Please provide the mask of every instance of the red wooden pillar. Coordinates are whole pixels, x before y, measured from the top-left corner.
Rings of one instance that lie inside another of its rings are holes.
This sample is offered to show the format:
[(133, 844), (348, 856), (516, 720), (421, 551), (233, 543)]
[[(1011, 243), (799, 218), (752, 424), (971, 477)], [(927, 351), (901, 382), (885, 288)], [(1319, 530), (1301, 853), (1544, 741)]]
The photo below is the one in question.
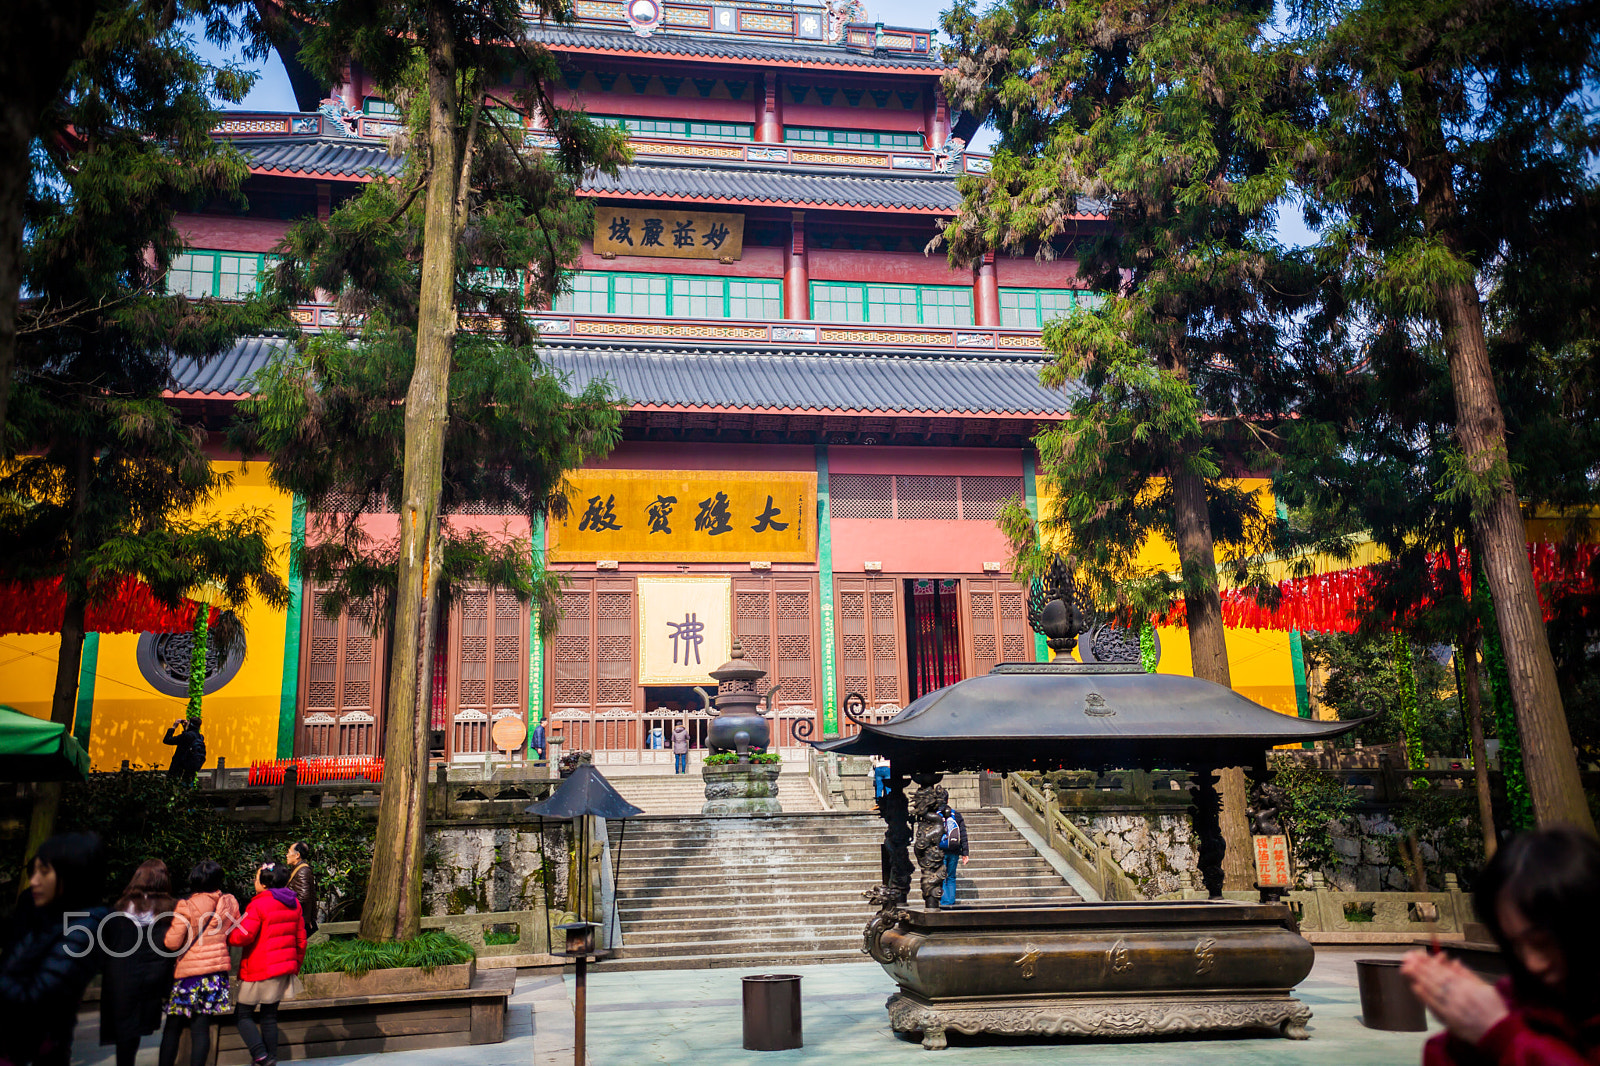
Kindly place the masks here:
[(807, 320), (811, 318), (809, 300), (809, 280), (805, 238), (804, 211), (792, 211), (792, 226), (791, 243), (784, 276), (784, 316), (786, 320)]
[(761, 143), (783, 143), (783, 134), (778, 76), (777, 71), (767, 71), (763, 73), (764, 90), (757, 98), (758, 109), (754, 141)]
[(931, 120), (929, 124), (930, 150), (936, 151), (943, 147), (950, 135), (950, 119), (947, 101), (942, 85), (936, 85), (932, 91)]
[(999, 327), (1001, 321), (995, 256), (992, 251), (985, 253), (977, 267), (974, 288), (975, 326), (993, 328)]

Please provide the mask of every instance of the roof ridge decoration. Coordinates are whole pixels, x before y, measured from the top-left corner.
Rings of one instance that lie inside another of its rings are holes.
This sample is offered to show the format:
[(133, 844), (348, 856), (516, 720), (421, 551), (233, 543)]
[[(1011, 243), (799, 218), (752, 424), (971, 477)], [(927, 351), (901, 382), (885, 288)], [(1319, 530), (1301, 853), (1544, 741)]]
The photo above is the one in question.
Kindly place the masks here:
[[(627, 31), (636, 38), (678, 37), (810, 44), (892, 61), (897, 56), (934, 61), (932, 28), (892, 27), (871, 20), (861, 0), (818, 0), (812, 3), (778, 3), (767, 0), (686, 0), (668, 5), (661, 0), (575, 0), (575, 22), (563, 27), (580, 33), (603, 29)], [(548, 30), (551, 25), (535, 18), (534, 24)]]

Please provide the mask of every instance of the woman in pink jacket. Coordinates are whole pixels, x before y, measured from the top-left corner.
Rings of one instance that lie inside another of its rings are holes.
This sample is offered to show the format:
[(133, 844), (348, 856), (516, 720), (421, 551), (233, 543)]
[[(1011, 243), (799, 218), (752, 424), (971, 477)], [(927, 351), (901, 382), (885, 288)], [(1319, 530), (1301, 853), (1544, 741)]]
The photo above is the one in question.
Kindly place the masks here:
[(1501, 946), (1511, 977), (1493, 987), (1457, 961), (1419, 951), (1409, 954), (1401, 966), (1416, 993), (1448, 1030), (1426, 1042), (1423, 1066), (1600, 1066), (1600, 983), (1586, 969), (1600, 952), (1600, 841), (1569, 828), (1553, 828), (1518, 836), (1501, 848), (1483, 871), (1475, 892), (1474, 909)]
[(165, 1009), (166, 1016), (159, 1058), (160, 1066), (175, 1066), (181, 1034), (186, 1027), (191, 1035), (191, 1066), (205, 1066), (210, 1048), (210, 1019), (230, 1013), (232, 1008), (229, 984), (230, 959), (227, 938), (241, 917), (236, 898), (222, 891), (225, 873), (219, 864), (210, 859), (198, 863), (189, 874), (189, 896), (178, 903), (164, 938), (165, 949), (178, 953), (174, 974), (174, 984)]

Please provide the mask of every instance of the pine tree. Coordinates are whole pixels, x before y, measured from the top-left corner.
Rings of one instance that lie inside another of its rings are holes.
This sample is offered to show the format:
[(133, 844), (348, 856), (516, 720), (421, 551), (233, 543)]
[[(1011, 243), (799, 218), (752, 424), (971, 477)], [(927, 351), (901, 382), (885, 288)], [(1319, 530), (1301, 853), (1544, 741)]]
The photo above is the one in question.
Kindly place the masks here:
[(1448, 367), (1455, 406), (1448, 489), (1471, 503), (1471, 521), (1493, 597), (1539, 822), (1593, 826), (1578, 775), (1553, 660), (1525, 548), (1526, 534), (1506, 431), (1506, 415), (1494, 378), (1480, 292), (1499, 256), (1549, 207), (1581, 196), (1596, 129), (1587, 104), (1600, 51), (1600, 9), (1584, 2), (1355, 0), (1296, 4), (1305, 35), (1299, 46), (1317, 80), (1323, 114), (1299, 175), (1319, 215), (1331, 224), (1323, 249), (1341, 258), (1354, 313), (1402, 318), (1436, 330)]
[[(259, 300), (233, 304), (166, 294), (162, 276), (182, 243), (173, 223), (176, 206), (185, 199), (235, 194), (246, 170), (236, 154), (211, 142), (215, 114), (207, 92), (238, 98), (246, 86), (235, 73), (202, 63), (183, 34), (142, 24), (130, 6), (100, 20), (48, 118), (55, 135), (34, 145), (22, 273), (29, 299), (22, 306), (18, 364), (7, 431), (16, 456), (0, 474), (0, 580), (60, 579), (66, 595), (51, 720), (70, 726), (75, 707), (86, 611), (98, 598), (114, 594), (124, 575), (142, 579), (159, 599), (175, 606), (197, 584), (220, 582), (224, 606), (242, 607), (254, 598), (280, 607), (288, 598), (270, 549), (266, 516), (247, 512), (212, 521), (192, 516), (228, 485), (229, 476), (212, 465), (205, 452), (206, 434), (161, 399), (178, 357), (206, 358), (276, 319)], [(34, 836), (48, 829), (54, 808), (48, 797), (36, 809)]]
[[(350, 522), (329, 556), (307, 561), (355, 594), (386, 591), (392, 649), (386, 694), (385, 773), (374, 866), (360, 929), (364, 939), (412, 938), (419, 930), (426, 760), (424, 723), (438, 622), (449, 592), (453, 556), (441, 515), (451, 502), (513, 500), (532, 519), (565, 504), (557, 491), (563, 472), (610, 448), (619, 426), (613, 398), (598, 387), (570, 399), (554, 377), (541, 371), (524, 308), (552, 296), (593, 221), (591, 211), (574, 193), (583, 170), (599, 165), (612, 169), (627, 156), (622, 137), (557, 108), (545, 89), (558, 73), (548, 53), (526, 41), (527, 16), (514, 0), (407, 0), (383, 5), (347, 0), (291, 0), (285, 6), (308, 66), (333, 84), (358, 60), (409, 114), (406, 173), (397, 184), (373, 184), (324, 226), (307, 223), (291, 233), (279, 279), (282, 296), (306, 300), (317, 290), (333, 293), (344, 309), (366, 317), (353, 347), (337, 336), (302, 341), (302, 351), (266, 376), (252, 431), (272, 459), (273, 478), (317, 505), (335, 492), (353, 492), (368, 507), (400, 514), (393, 554), (362, 544)], [(495, 555), (507, 574), (507, 546), (478, 545), (462, 552), (458, 573), (484, 569)], [(537, 114), (553, 139), (549, 151), (524, 145), (523, 119)], [(548, 601), (549, 581), (535, 589), (525, 577), (511, 589)], [(551, 6), (546, 17), (570, 18), (570, 8)]]
[[(957, 70), (946, 86), (959, 107), (995, 118), (1001, 138), (988, 176), (963, 178), (964, 210), (944, 231), (953, 261), (969, 263), (998, 248), (1077, 258), (1081, 278), (1105, 294), (1099, 308), (1047, 326), (1043, 342), (1053, 357), (1043, 383), (1073, 393), (1072, 418), (1036, 437), (1043, 473), (1059, 490), (1057, 512), (1041, 518), (1046, 529), (1068, 530), (1078, 560), (1101, 585), (1102, 598), (1146, 617), (1183, 597), (1196, 677), (1230, 684), (1218, 580), (1217, 545), (1238, 554), (1264, 543), (1272, 525), (1256, 500), (1225, 478), (1249, 446), (1252, 423), (1280, 372), (1275, 363), (1280, 261), (1269, 235), (1288, 189), (1291, 149), (1309, 112), (1292, 62), (1269, 41), (1271, 3), (1008, 0), (980, 16), (964, 1), (944, 18)], [(1242, 771), (1225, 774), (1226, 887), (1244, 889), (1251, 881)], [(1136, 558), (1151, 536), (1175, 542), (1182, 570), (1178, 579), (1141, 571)], [(1109, 213), (1109, 224), (1082, 226), (1084, 214)]]

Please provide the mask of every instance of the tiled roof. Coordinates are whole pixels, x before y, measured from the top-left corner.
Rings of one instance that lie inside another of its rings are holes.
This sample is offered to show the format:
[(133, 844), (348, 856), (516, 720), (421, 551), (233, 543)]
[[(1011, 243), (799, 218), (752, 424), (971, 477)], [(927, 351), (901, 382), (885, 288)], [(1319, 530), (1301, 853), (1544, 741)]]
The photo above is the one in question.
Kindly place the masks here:
[(187, 398), (236, 399), (248, 394), (247, 385), (249, 378), (275, 355), (286, 350), (291, 342), (285, 337), (257, 336), (239, 339), (231, 349), (207, 360), (198, 360), (187, 357), (177, 359), (172, 372), (173, 382), (172, 393)]
[(876, 55), (848, 50), (838, 45), (810, 44), (669, 34), (640, 37), (631, 32), (544, 26), (532, 28), (527, 36), (556, 52), (623, 52), (692, 60), (733, 61), (742, 63), (857, 67), (917, 71), (939, 74), (948, 68), (936, 58), (899, 53)]
[(308, 137), (238, 139), (234, 141), (254, 171), (310, 176), (358, 178), (391, 177), (400, 173), (404, 166), (404, 159), (391, 156), (382, 142)]
[(1041, 356), (851, 353), (692, 346), (627, 347), (566, 345), (548, 347), (543, 356), (549, 365), (569, 375), (575, 388), (604, 377), (633, 405), (678, 408), (805, 412), (829, 411), (1063, 417), (1069, 412), (1069, 396), (1040, 386)]
[[(604, 344), (565, 344), (548, 346), (542, 354), (548, 366), (568, 376), (573, 389), (603, 378), (631, 403), (640, 407), (715, 410), (939, 414), (1059, 418), (1068, 414), (1070, 396), (1040, 386), (1038, 376), (1044, 359), (1036, 354), (960, 354), (828, 352), (695, 345), (638, 347)], [(244, 338), (230, 351), (202, 365), (184, 358), (174, 370), (174, 395), (191, 398), (238, 398), (245, 393), (249, 377), (290, 342), (281, 337)]]
[(584, 182), (584, 190), (605, 195), (650, 197), (734, 203), (817, 205), (859, 208), (896, 208), (940, 213), (954, 211), (962, 203), (960, 194), (950, 177), (883, 177), (852, 174), (820, 174), (728, 167), (700, 167), (665, 165), (633, 165), (621, 169), (615, 178), (599, 173)]

